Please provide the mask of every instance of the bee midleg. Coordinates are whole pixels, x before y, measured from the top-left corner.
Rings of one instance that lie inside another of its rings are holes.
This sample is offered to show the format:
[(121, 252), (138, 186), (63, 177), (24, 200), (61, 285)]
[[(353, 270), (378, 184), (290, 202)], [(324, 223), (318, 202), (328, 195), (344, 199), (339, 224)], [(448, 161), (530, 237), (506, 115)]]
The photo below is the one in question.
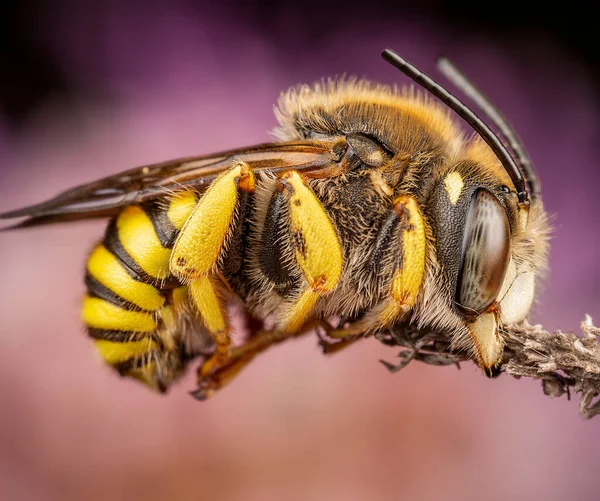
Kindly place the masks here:
[(335, 229), (323, 206), (298, 172), (289, 170), (279, 181), (279, 187), (287, 192), (288, 197), (291, 238), (296, 260), (304, 276), (306, 283), (304, 290), (283, 308), (276, 322), (276, 330), (292, 333), (299, 331), (312, 313), (319, 299), (333, 291), (339, 282), (343, 266), (343, 256), (341, 246)]
[(255, 183), (254, 176), (247, 163), (238, 161), (214, 180), (196, 205), (183, 226), (175, 242), (170, 259), (170, 270), (181, 281), (188, 284), (191, 300), (215, 343), (215, 353), (203, 363), (200, 369), (200, 376), (208, 374), (226, 361), (230, 350), (230, 329), (221, 294), (223, 287), (218, 277), (218, 261), (226, 245), (228, 236), (234, 225), (239, 199), (239, 191), (253, 192)]
[[(108, 227), (104, 240), (94, 248), (88, 260), (86, 282), (88, 290), (83, 307), (83, 318), (102, 358), (122, 374), (134, 377), (159, 390), (165, 390), (179, 369), (179, 347), (173, 338), (177, 305), (176, 299), (185, 288), (180, 287), (171, 291), (165, 291), (161, 286), (169, 275), (168, 261), (171, 251), (169, 242), (176, 233), (180, 218), (176, 217), (183, 207), (196, 205), (194, 194), (187, 193), (172, 200), (167, 212), (160, 209), (151, 211), (140, 206), (126, 207)], [(163, 212), (174, 221), (159, 220)]]
[(378, 330), (390, 327), (394, 323), (403, 319), (413, 307), (421, 288), (425, 268), (426, 236), (424, 222), (416, 201), (413, 197), (406, 195), (401, 195), (394, 202), (394, 211), (399, 223), (398, 227), (401, 233), (402, 259), (393, 273), (389, 291), (384, 299), (375, 306), (360, 319), (343, 328), (339, 328), (327, 333), (329, 337), (340, 339), (361, 335), (372, 334)]

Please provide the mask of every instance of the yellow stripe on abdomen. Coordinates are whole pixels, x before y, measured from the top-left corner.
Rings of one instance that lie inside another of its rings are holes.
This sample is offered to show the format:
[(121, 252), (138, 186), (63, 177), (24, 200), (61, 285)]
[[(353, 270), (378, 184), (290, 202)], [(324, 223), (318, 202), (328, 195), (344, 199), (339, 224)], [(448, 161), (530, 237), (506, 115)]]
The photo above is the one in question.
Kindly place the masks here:
[(139, 332), (150, 332), (156, 329), (157, 325), (153, 315), (149, 313), (126, 310), (118, 306), (114, 305), (103, 299), (94, 297), (86, 296), (84, 300), (82, 314), (83, 320), (88, 327), (98, 329)]
[(140, 268), (150, 276), (156, 279), (166, 279), (169, 275), (169, 261), (171, 250), (163, 247), (155, 231), (151, 220), (140, 206), (131, 206), (125, 208), (119, 215), (116, 222), (117, 235), (124, 249)]
[(150, 338), (123, 343), (104, 340), (95, 340), (96, 349), (106, 363), (113, 365), (129, 361), (134, 358), (142, 357), (149, 354), (158, 348), (157, 343)]
[(144, 310), (153, 311), (159, 309), (164, 305), (165, 299), (155, 287), (135, 279), (127, 272), (118, 258), (108, 251), (104, 245), (100, 244), (93, 251), (89, 258), (87, 265), (87, 269), (90, 275), (117, 295)]
[(179, 316), (183, 314), (186, 307), (188, 288), (180, 285), (170, 272), (169, 265), (172, 244), (197, 203), (196, 195), (191, 191), (175, 195), (166, 205), (161, 201), (153, 204), (135, 205), (124, 208), (108, 227), (104, 240), (94, 248), (88, 260), (86, 281), (88, 292), (83, 302), (82, 316), (98, 353), (106, 363), (114, 367), (122, 375), (138, 379), (154, 389), (164, 391), (180, 373), (186, 362), (180, 352)]

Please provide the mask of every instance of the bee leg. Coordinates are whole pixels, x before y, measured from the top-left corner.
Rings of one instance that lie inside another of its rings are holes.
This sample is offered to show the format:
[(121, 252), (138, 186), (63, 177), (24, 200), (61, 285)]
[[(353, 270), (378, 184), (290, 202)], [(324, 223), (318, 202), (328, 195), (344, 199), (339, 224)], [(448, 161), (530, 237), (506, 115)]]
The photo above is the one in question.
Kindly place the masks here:
[(279, 179), (278, 186), (288, 194), (290, 227), (295, 258), (302, 271), (307, 284), (305, 290), (296, 298), (285, 306), (277, 322), (277, 330), (294, 333), (300, 330), (313, 311), (319, 298), (331, 292), (337, 285), (342, 272), (343, 262), (342, 249), (335, 228), (318, 199), (297, 171), (289, 171)]
[(362, 335), (369, 335), (379, 330), (385, 329), (406, 317), (415, 304), (423, 279), (425, 267), (426, 237), (424, 224), (420, 211), (414, 198), (403, 194), (394, 201), (394, 210), (399, 220), (399, 228), (402, 233), (402, 260), (394, 272), (391, 282), (389, 293), (383, 300), (364, 315), (361, 319), (340, 328), (327, 332), (328, 336), (335, 339), (346, 339)]
[(240, 191), (253, 192), (255, 183), (254, 176), (247, 163), (239, 161), (215, 179), (198, 202), (185, 222), (174, 244), (170, 259), (170, 271), (181, 281), (188, 284), (191, 301), (200, 315), (207, 329), (215, 342), (215, 352), (202, 366), (202, 374), (207, 375), (226, 361), (230, 350), (230, 329), (221, 295), (222, 287), (218, 280), (217, 264), (226, 244), (227, 238), (234, 224), (239, 200)]
[(319, 321), (315, 330), (317, 335), (319, 345), (324, 355), (328, 355), (336, 353), (360, 339), (362, 337), (349, 335), (344, 339), (333, 339), (328, 335), (336, 328), (328, 321), (324, 319)]
[[(204, 400), (228, 383), (258, 354), (274, 344), (309, 331), (312, 325), (306, 323), (319, 298), (331, 292), (338, 283), (342, 270), (343, 260), (341, 247), (334, 227), (321, 204), (297, 171), (288, 171), (279, 179), (278, 188), (287, 194), (294, 255), (302, 271), (307, 284), (305, 288), (294, 301), (288, 302), (276, 322), (276, 328), (272, 331), (262, 331), (248, 339), (245, 344), (229, 352), (229, 344), (225, 345), (227, 349), (215, 354), (216, 362), (211, 364), (211, 358), (199, 368), (199, 388), (193, 395)], [(216, 303), (210, 311), (207, 307), (205, 315), (216, 317)], [(220, 341), (215, 337), (218, 351)], [(203, 295), (198, 293), (197, 302)], [(190, 285), (193, 294), (193, 281)]]
[(258, 355), (273, 345), (284, 341), (292, 337), (298, 337), (311, 331), (314, 325), (305, 325), (301, 330), (295, 333), (274, 330), (268, 331), (265, 330), (254, 333), (245, 343), (232, 349), (226, 362), (211, 373), (207, 375), (202, 374), (201, 370), (198, 371), (198, 388), (190, 393), (196, 398), (200, 400), (205, 400), (209, 398), (217, 391), (221, 389), (232, 381), (238, 373)]
[(213, 396), (216, 392), (224, 387), (232, 381), (235, 377), (247, 364), (253, 360), (255, 354), (250, 354), (245, 357), (239, 358), (232, 362), (223, 364), (211, 374), (206, 377), (200, 377), (198, 383), (198, 388), (189, 393), (196, 399), (203, 401)]
[(190, 393), (198, 400), (205, 400), (211, 397), (216, 392), (231, 382), (240, 371), (254, 359), (257, 354), (266, 349), (272, 344), (278, 341), (276, 331), (260, 331), (250, 338), (242, 345), (231, 350), (226, 362), (209, 374), (207, 374), (203, 371), (201, 366), (198, 371), (198, 388)]
[(363, 337), (349, 337), (345, 339), (337, 341), (331, 341), (320, 335), (319, 340), (319, 344), (321, 348), (324, 355), (329, 355), (337, 353), (342, 350), (350, 346)]

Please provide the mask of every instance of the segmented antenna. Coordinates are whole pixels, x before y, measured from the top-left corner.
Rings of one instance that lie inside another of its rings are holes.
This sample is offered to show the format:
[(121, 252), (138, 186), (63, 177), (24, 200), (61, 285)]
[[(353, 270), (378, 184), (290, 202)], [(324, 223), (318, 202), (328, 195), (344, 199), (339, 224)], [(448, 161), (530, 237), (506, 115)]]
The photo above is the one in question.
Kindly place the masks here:
[(534, 200), (537, 198), (540, 192), (540, 183), (534, 166), (522, 142), (514, 128), (506, 118), (484, 93), (460, 70), (447, 58), (441, 56), (437, 61), (437, 66), (440, 72), (454, 85), (476, 104), (476, 105), (489, 119), (498, 130), (508, 144), (515, 156), (529, 188), (530, 197)]
[(383, 59), (387, 61), (448, 106), (469, 124), (489, 146), (500, 161), (509, 175), (517, 191), (520, 202), (527, 205), (529, 201), (524, 179), (518, 166), (503, 143), (493, 131), (467, 106), (441, 85), (407, 61), (391, 49), (385, 49), (382, 54)]

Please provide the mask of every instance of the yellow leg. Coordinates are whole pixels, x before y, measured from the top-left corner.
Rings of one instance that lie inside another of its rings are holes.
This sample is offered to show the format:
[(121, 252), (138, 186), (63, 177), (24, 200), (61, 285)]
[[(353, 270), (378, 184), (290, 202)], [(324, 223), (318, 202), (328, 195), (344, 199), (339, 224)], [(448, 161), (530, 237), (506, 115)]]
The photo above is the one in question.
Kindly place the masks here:
[(261, 331), (252, 336), (241, 346), (234, 349), (226, 357), (221, 355), (218, 360), (206, 362), (199, 370), (199, 388), (192, 394), (197, 398), (204, 400), (231, 381), (258, 354), (273, 344), (278, 343), (290, 337), (310, 332), (311, 326), (306, 323), (319, 298), (331, 292), (336, 286), (341, 275), (343, 260), (341, 247), (334, 227), (318, 199), (306, 184), (298, 172), (289, 170), (279, 181), (279, 187), (287, 193), (290, 218), (290, 227), (295, 258), (303, 273), (306, 283), (305, 289), (296, 300), (288, 304), (279, 318), (275, 329), (271, 331)]
[(343, 257), (340, 243), (334, 227), (322, 205), (297, 171), (289, 171), (279, 180), (280, 187), (289, 194), (290, 231), (294, 234), (292, 239), (296, 260), (302, 271), (307, 283), (306, 289), (288, 308), (278, 323), (277, 329), (286, 332), (295, 332), (299, 331), (313, 310), (319, 298), (333, 291), (338, 283), (343, 268)]
[(175, 242), (170, 259), (170, 270), (178, 278), (188, 285), (191, 299), (209, 332), (215, 341), (216, 351), (202, 366), (202, 375), (208, 374), (227, 360), (230, 349), (229, 325), (220, 294), (222, 288), (216, 278), (218, 276), (217, 263), (235, 219), (239, 196), (239, 190), (253, 192), (255, 182), (254, 177), (248, 165), (242, 162), (237, 162), (213, 182), (187, 218)]
[(378, 304), (361, 319), (346, 327), (328, 332), (328, 336), (338, 339), (343, 339), (355, 336), (371, 334), (378, 330), (386, 328), (401, 320), (413, 308), (421, 288), (425, 266), (425, 230), (424, 223), (415, 199), (409, 196), (399, 196), (395, 202), (394, 209), (400, 221), (400, 230), (402, 234), (403, 257), (402, 262), (393, 275), (388, 297)]
[(248, 165), (242, 162), (238, 162), (215, 179), (195, 207), (184, 224), (174, 245), (170, 258), (170, 270), (178, 278), (185, 281), (189, 281), (215, 272), (216, 265), (233, 222), (239, 197), (239, 190), (254, 191), (254, 177)]

